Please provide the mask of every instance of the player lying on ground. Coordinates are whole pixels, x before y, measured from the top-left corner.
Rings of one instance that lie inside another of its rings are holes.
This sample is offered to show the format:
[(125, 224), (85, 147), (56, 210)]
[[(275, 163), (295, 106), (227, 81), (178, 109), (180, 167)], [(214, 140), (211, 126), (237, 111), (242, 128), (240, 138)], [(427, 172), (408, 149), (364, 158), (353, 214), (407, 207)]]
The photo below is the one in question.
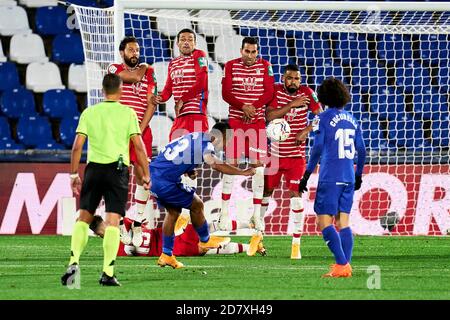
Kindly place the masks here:
[(167, 212), (162, 226), (162, 252), (157, 264), (163, 267), (167, 265), (177, 268), (182, 268), (183, 264), (177, 261), (173, 254), (174, 238), (174, 227), (182, 208), (189, 209), (192, 223), (200, 239), (200, 246), (207, 249), (216, 248), (229, 242), (231, 238), (210, 237), (208, 225), (205, 219), (203, 201), (195, 193), (195, 189), (187, 186), (181, 182), (181, 175), (191, 172), (199, 165), (203, 163), (210, 165), (214, 169), (225, 174), (251, 176), (255, 174), (255, 168), (242, 170), (224, 163), (215, 155), (216, 150), (220, 151), (227, 142), (227, 137), (231, 136), (229, 123), (220, 122), (215, 124), (210, 133), (202, 133), (196, 132), (185, 135), (169, 143), (150, 164), (151, 186), (151, 192), (155, 197), (159, 205), (166, 208)]
[[(177, 256), (199, 256), (207, 254), (232, 254), (245, 252), (249, 249), (249, 244), (231, 242), (216, 249), (207, 249), (199, 246), (200, 240), (192, 224), (190, 224), (188, 219), (182, 219), (180, 214), (175, 227), (175, 237), (174, 241), (173, 254)], [(143, 243), (138, 247), (131, 245), (126, 245), (121, 241), (118, 252), (118, 256), (148, 256), (152, 257), (162, 255), (162, 228), (148, 228), (146, 223), (142, 223)], [(94, 220), (90, 227), (94, 233), (101, 237), (103, 236), (105, 225), (101, 216), (95, 216)], [(124, 228), (131, 233), (133, 220), (124, 217), (123, 222)], [(266, 251), (261, 240), (258, 244), (258, 253), (262, 255), (266, 255)], [(215, 231), (217, 226), (209, 224), (210, 231)]]

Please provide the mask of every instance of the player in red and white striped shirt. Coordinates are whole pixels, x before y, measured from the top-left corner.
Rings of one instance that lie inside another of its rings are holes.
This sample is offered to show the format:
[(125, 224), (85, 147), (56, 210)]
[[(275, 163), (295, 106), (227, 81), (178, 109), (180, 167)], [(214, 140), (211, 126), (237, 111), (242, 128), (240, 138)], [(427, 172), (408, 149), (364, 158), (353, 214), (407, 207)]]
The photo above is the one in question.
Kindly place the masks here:
[[(261, 236), (262, 228), (259, 222), (259, 217), (264, 185), (264, 171), (263, 162), (267, 154), (267, 139), (265, 129), (265, 113), (266, 105), (272, 100), (274, 80), (272, 66), (268, 61), (258, 57), (258, 39), (250, 37), (244, 37), (240, 51), (241, 57), (228, 61), (225, 65), (224, 76), (222, 80), (222, 97), (229, 105), (229, 123), (234, 132), (234, 137), (232, 143), (226, 146), (227, 161), (231, 164), (236, 166), (241, 155), (248, 158), (249, 164), (256, 168), (256, 173), (252, 178), (252, 184), (254, 211), (253, 218), (255, 222), (255, 228), (259, 231), (256, 236)], [(232, 176), (223, 175), (222, 208), (220, 219), (220, 228), (229, 229), (228, 203), (231, 195), (233, 180)]]
[[(155, 111), (156, 106), (153, 102), (153, 95), (158, 91), (153, 68), (145, 63), (139, 65), (140, 49), (137, 39), (133, 37), (126, 37), (120, 42), (119, 49), (123, 62), (120, 64), (111, 64), (108, 68), (108, 72), (119, 75), (123, 81), (123, 89), (120, 101), (121, 103), (130, 107), (136, 112), (142, 134), (142, 138), (146, 148), (147, 155), (150, 159), (152, 155), (152, 135), (149, 123)], [(133, 236), (132, 240), (135, 246), (139, 246), (142, 241), (142, 230), (140, 224), (142, 222), (144, 210), (149, 197), (149, 191), (144, 189), (142, 178), (143, 169), (137, 164), (134, 147), (130, 144), (130, 160), (134, 166), (136, 174), (136, 190), (134, 195), (137, 209), (137, 213), (133, 230)]]
[(195, 48), (196, 44), (196, 36), (193, 30), (187, 29), (182, 29), (177, 36), (177, 42), (180, 52), (180, 56), (172, 60), (168, 67), (168, 75), (164, 89), (154, 100), (158, 104), (167, 101), (173, 94), (175, 102), (175, 111), (176, 117), (170, 132), (170, 141), (191, 132), (208, 132), (207, 108), (208, 94), (208, 65), (207, 54), (203, 51)]
[(308, 126), (307, 121), (308, 110), (317, 115), (323, 111), (314, 91), (309, 87), (301, 85), (301, 76), (298, 66), (294, 65), (287, 65), (282, 78), (283, 83), (275, 84), (275, 90), (274, 97), (268, 108), (266, 117), (268, 122), (278, 118), (284, 118), (289, 124), (291, 128), (291, 133), (287, 140), (280, 142), (271, 142), (270, 153), (270, 161), (265, 171), (264, 194), (262, 202), (260, 219), (264, 225), (264, 216), (274, 189), (279, 186), (283, 174), (291, 195), (290, 206), (290, 219), (292, 219), (294, 226), (291, 255), (291, 259), (301, 259), (300, 246), (300, 237), (303, 230), (304, 219), (303, 206), (301, 196), (299, 192), (299, 182), (302, 177), (306, 167), (305, 152), (305, 141), (309, 133), (312, 129), (312, 125)]

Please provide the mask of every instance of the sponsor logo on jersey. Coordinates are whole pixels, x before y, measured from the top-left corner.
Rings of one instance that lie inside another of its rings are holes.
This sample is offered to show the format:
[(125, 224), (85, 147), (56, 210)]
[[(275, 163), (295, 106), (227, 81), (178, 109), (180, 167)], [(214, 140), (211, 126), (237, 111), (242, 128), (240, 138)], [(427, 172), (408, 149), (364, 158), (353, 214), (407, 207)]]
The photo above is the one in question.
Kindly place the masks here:
[(315, 92), (314, 92), (311, 94), (315, 102), (318, 103), (319, 101), (317, 96)]
[(256, 85), (256, 78), (252, 77), (246, 77), (248, 78), (243, 78), (242, 81), (243, 86), (246, 91), (253, 91)]
[(108, 69), (110, 73), (115, 74), (117, 70), (117, 67), (114, 65), (110, 65)]
[(200, 67), (206, 67), (208, 65), (207, 62), (206, 58), (204, 57), (199, 57), (198, 59), (198, 63)]
[(268, 68), (268, 75), (270, 76), (274, 76), (273, 69), (271, 65), (269, 65)]

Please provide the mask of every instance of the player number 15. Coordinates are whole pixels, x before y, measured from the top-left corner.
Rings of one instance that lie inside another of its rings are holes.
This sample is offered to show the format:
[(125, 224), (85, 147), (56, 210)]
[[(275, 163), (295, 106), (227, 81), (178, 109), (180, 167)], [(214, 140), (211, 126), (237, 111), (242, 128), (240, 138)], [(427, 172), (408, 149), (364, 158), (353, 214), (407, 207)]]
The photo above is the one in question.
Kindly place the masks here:
[[(355, 151), (354, 140), (355, 130), (353, 129), (341, 129), (343, 128), (336, 130), (335, 136), (335, 140), (338, 140), (338, 155), (339, 159), (343, 159), (345, 158), (350, 159), (354, 159)], [(350, 147), (350, 150), (347, 148)]]

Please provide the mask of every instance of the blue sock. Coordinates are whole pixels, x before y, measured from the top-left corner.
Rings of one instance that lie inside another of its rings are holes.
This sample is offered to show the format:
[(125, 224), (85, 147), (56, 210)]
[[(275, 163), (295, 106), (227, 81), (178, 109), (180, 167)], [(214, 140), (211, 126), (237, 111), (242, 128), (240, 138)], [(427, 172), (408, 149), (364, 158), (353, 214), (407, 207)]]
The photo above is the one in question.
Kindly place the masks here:
[(340, 235), (342, 248), (346, 258), (349, 263), (351, 262), (353, 247), (353, 235), (350, 227), (347, 227), (340, 230), (339, 235)]
[(163, 237), (162, 246), (162, 252), (167, 255), (170, 256), (172, 256), (172, 251), (173, 251), (175, 235), (173, 234), (170, 236), (166, 236), (163, 232), (162, 239)]
[(210, 237), (209, 232), (209, 230), (207, 222), (205, 221), (203, 225), (195, 229), (199, 237), (201, 242), (208, 242)]
[(340, 237), (335, 228), (332, 224), (322, 230), (323, 237), (327, 245), (334, 256), (337, 264), (343, 265), (347, 264), (347, 260), (343, 251)]

